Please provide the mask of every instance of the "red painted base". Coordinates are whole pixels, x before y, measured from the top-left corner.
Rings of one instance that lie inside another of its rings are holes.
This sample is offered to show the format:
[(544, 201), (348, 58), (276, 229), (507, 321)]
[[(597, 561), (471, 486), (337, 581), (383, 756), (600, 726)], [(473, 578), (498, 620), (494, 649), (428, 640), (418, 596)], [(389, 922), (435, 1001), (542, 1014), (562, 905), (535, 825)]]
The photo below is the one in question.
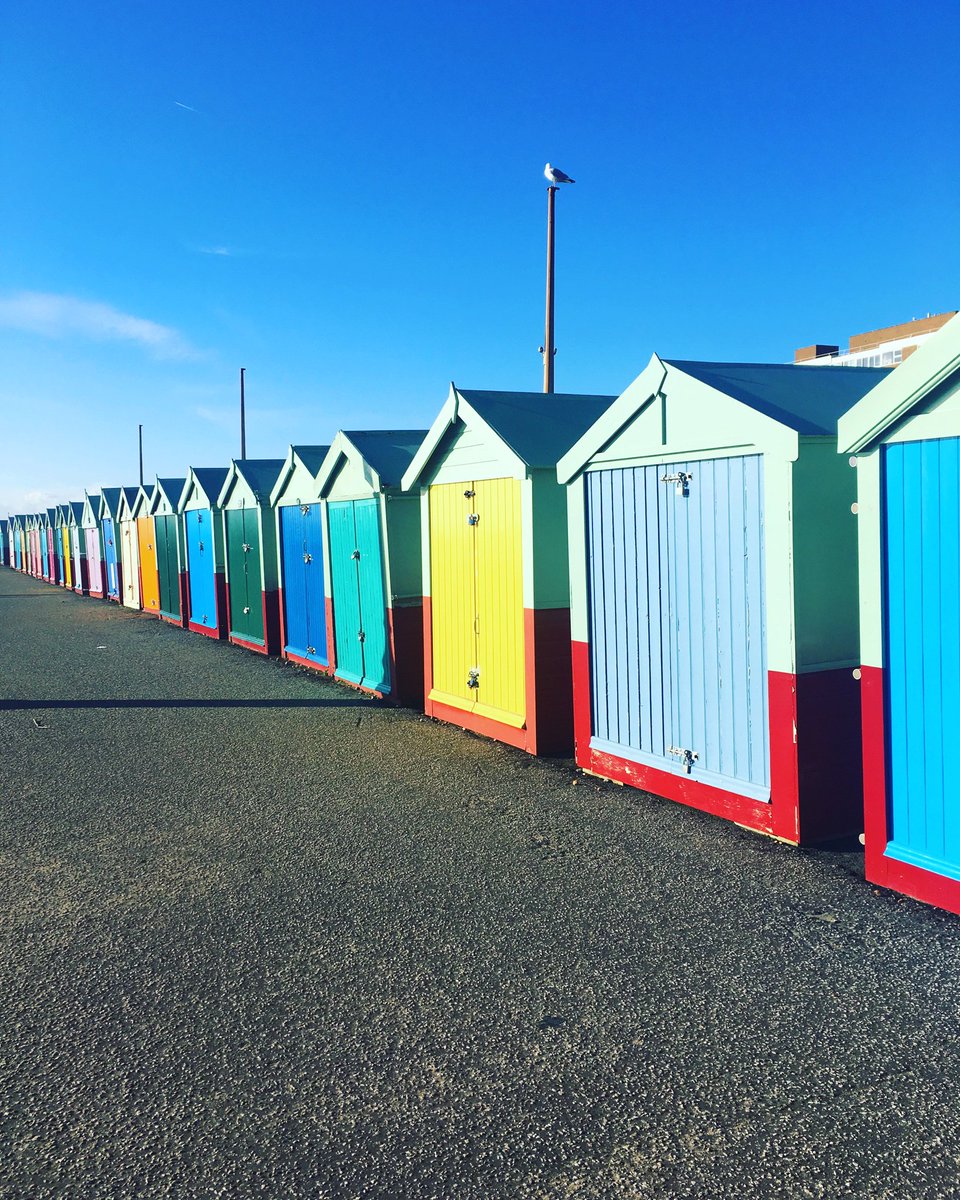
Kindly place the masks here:
[(569, 650), (570, 623), (568, 609), (524, 609), (526, 724), (519, 728), (429, 699), (432, 686), (432, 620), (431, 597), (423, 597), (424, 708), (425, 714), (537, 755), (548, 756), (565, 756), (571, 752), (573, 723)]
[(861, 691), (863, 715), (863, 733), (865, 874), (868, 881), (954, 913), (960, 915), (960, 882), (889, 857), (885, 852), (889, 841), (885, 760), (886, 732), (883, 668), (861, 667)]
[(774, 671), (768, 675), (771, 764), (771, 801), (758, 801), (727, 790), (591, 748), (591, 690), (589, 645), (574, 641), (572, 649), (576, 762), (589, 772), (651, 792), (794, 844), (809, 844), (859, 833), (861, 824), (861, 784), (858, 757), (849, 750), (856, 743), (859, 720), (856, 684), (849, 669), (796, 676)]

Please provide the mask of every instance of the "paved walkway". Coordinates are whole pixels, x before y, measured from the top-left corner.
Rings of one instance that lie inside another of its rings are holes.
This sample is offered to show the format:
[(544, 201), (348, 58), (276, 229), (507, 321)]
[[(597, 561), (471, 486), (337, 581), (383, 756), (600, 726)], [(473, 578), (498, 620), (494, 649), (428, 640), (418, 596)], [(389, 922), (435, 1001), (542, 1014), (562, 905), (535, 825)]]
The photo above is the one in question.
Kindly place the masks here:
[(666, 802), (579, 775), (568, 763), (543, 763), (409, 713), (383, 708), (328, 680), (0, 570), (0, 1195), (6, 1198), (229, 1197), (479, 1200), (613, 1197), (869, 1197), (873, 1200), (960, 1196), (960, 920), (866, 886), (857, 854), (798, 852)]

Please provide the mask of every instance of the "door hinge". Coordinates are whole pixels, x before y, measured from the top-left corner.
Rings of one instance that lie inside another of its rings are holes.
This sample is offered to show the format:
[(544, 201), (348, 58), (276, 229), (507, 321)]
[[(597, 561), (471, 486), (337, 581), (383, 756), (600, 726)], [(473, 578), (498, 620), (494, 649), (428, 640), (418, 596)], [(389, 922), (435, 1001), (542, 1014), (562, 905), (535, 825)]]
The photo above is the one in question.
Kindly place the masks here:
[(672, 483), (676, 484), (676, 493), (678, 496), (685, 497), (689, 495), (689, 483), (693, 476), (692, 472), (679, 471), (673, 474), (666, 474), (660, 478), (662, 483)]
[(478, 689), (480, 685), (479, 677), (480, 673), (479, 668), (473, 668), (468, 670), (468, 675), (466, 685), (468, 689)]
[(667, 751), (670, 754), (679, 757), (681, 764), (689, 775), (692, 771), (693, 764), (697, 761), (699, 757), (698, 753), (690, 749), (670, 746)]

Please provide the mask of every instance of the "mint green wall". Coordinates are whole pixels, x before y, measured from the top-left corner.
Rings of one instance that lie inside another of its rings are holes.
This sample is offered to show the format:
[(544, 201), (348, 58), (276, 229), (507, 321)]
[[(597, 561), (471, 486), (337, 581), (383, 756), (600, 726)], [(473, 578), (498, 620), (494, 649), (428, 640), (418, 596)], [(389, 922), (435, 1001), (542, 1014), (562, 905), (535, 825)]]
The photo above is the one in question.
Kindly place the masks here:
[(567, 517), (565, 488), (558, 484), (555, 468), (531, 470), (532, 537), (532, 589), (528, 589), (525, 582), (525, 606), (539, 609), (568, 607), (570, 594), (567, 537)]
[(797, 671), (855, 665), (859, 660), (858, 555), (857, 519), (852, 510), (857, 494), (857, 476), (846, 460), (837, 454), (835, 438), (801, 438), (799, 456), (793, 467), (793, 541)]
[(404, 602), (420, 599), (422, 592), (421, 539), (421, 524), (419, 495), (405, 494), (390, 490), (383, 497), (387, 535), (387, 554), (389, 597), (392, 606), (403, 606)]

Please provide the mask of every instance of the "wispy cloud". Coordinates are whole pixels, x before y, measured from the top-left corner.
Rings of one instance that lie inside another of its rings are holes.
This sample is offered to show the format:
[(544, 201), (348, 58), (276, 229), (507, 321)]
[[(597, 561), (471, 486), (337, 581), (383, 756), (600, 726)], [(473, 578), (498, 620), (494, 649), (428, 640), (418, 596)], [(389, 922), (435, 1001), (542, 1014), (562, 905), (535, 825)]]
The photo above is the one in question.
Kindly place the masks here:
[(174, 328), (123, 312), (107, 304), (64, 295), (23, 291), (0, 297), (0, 326), (55, 338), (78, 336), (98, 341), (115, 341), (137, 344), (157, 358), (172, 359), (190, 359), (199, 357), (198, 351)]
[(237, 424), (238, 418), (236, 412), (231, 410), (213, 408), (206, 406), (198, 406), (195, 410), (196, 416), (205, 421), (219, 427), (232, 430)]
[(179, 101), (174, 101), (174, 105), (191, 112), (196, 113), (200, 110), (198, 110), (192, 106)]
[(215, 256), (228, 257), (233, 257), (237, 252), (227, 246), (220, 245), (218, 246), (203, 246), (197, 247), (197, 252), (202, 254)]

